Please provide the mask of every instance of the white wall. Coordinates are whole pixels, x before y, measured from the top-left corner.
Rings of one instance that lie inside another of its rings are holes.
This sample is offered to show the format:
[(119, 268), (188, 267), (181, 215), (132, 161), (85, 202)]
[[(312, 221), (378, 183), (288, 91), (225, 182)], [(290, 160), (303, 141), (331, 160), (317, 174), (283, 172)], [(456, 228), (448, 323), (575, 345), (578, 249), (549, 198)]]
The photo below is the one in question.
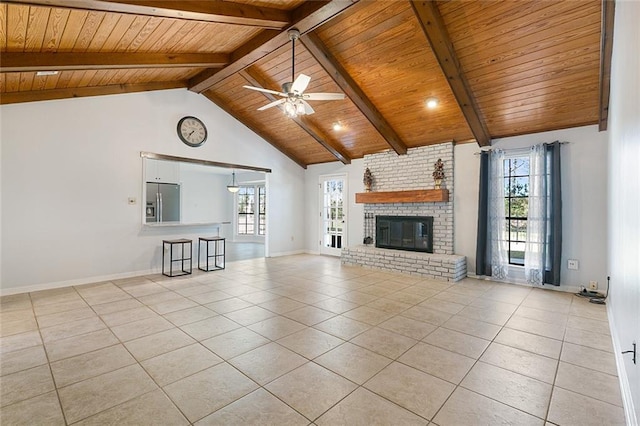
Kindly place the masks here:
[(616, 1), (616, 7), (611, 79), (611, 94), (609, 112), (609, 216), (609, 271), (611, 278), (611, 293), (609, 303), (609, 314), (615, 351), (618, 357), (618, 368), (621, 379), (627, 424), (635, 425), (640, 418), (640, 360), (637, 365), (632, 363), (630, 354), (621, 355), (622, 351), (631, 350), (633, 341), (640, 346), (640, 100), (640, 62), (638, 51), (640, 44), (640, 3), (629, 1)]
[[(569, 142), (561, 147), (563, 206), (563, 248), (560, 290), (575, 291), (579, 285), (588, 285), (589, 281), (598, 281), (601, 289), (606, 288), (607, 228), (607, 132), (598, 132), (597, 126), (582, 127), (493, 140), (492, 148), (512, 149), (531, 146), (538, 143), (551, 142), (557, 140)], [(456, 145), (454, 154), (455, 160), (456, 197), (454, 205), (454, 253), (467, 256), (469, 273), (475, 273), (475, 263), (479, 166), (479, 147), (475, 144)], [(579, 270), (567, 270), (567, 259), (577, 259), (579, 263)]]
[(305, 207), (304, 211), (305, 223), (305, 248), (308, 253), (319, 253), (320, 249), (319, 244), (320, 235), (319, 214), (321, 210), (319, 195), (319, 178), (323, 175), (346, 174), (348, 190), (347, 233), (346, 244), (350, 246), (362, 244), (363, 240), (364, 215), (363, 204), (355, 204), (355, 193), (364, 192), (363, 175), (363, 159), (352, 160), (350, 165), (345, 165), (340, 162), (336, 162), (314, 165), (310, 165), (305, 172), (304, 192), (305, 196)]
[[(142, 176), (141, 151), (270, 168), (274, 172), (267, 177), (269, 210), (268, 219), (268, 242), (271, 255), (298, 252), (304, 250), (304, 170), (205, 98), (184, 89), (7, 105), (0, 106), (1, 141), (2, 229), (2, 278), (0, 288), (3, 293), (25, 291), (43, 286), (67, 285), (155, 271), (161, 267), (161, 240), (173, 237), (196, 238), (212, 229), (199, 227), (151, 228), (141, 226)], [(176, 133), (176, 124), (185, 114), (202, 118), (209, 130), (209, 139), (201, 148), (192, 148), (180, 142)], [(137, 197), (138, 205), (128, 205), (126, 197)]]
[(454, 198), (454, 217), (453, 221), (454, 229), (454, 254), (467, 256), (467, 274), (475, 274), (478, 199), (479, 191), (479, 155), (474, 155), (480, 151), (476, 142), (454, 145), (454, 186), (456, 190)]

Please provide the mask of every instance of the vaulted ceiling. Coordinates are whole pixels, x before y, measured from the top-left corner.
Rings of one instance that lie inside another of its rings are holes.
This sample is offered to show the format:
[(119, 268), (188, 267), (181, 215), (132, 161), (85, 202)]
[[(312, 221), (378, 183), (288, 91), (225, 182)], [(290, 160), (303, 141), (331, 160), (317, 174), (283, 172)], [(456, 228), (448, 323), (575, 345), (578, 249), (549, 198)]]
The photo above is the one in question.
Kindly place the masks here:
[[(518, 1), (366, 1), (240, 0), (232, 1), (54, 0), (15, 0), (0, 2), (0, 104), (178, 88), (187, 88), (208, 98), (302, 166), (339, 160), (347, 163), (366, 154), (391, 149), (402, 155), (410, 148), (450, 141), (489, 145), (494, 138), (593, 124), (606, 129), (613, 2), (600, 0)], [(311, 101), (316, 113), (290, 119), (278, 108), (256, 111), (274, 98), (242, 87), (248, 85), (280, 90), (282, 84), (291, 80), (291, 43), (286, 30), (296, 28), (303, 34), (296, 44), (295, 71), (312, 77), (307, 92), (342, 92), (348, 96), (342, 101)], [(429, 110), (424, 103), (429, 98), (438, 98), (438, 107)], [(37, 76), (37, 71), (59, 71), (54, 75)]]

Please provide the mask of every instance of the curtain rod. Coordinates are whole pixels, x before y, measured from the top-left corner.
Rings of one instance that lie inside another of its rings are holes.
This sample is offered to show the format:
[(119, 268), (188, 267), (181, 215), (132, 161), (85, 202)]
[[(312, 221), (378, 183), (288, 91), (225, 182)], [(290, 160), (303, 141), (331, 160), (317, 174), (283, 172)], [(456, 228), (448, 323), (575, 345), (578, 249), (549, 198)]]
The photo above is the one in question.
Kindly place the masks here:
[[(544, 143), (544, 145), (549, 145), (557, 142), (561, 145), (570, 144), (573, 142), (565, 141), (553, 141), (555, 142), (548, 143)], [(532, 147), (530, 146), (528, 147), (512, 148), (508, 151), (526, 150), (530, 149)], [(494, 150), (493, 148), (488, 148), (490, 149), (483, 149), (479, 152), (475, 152), (474, 155), (479, 155), (483, 152), (490, 152)]]

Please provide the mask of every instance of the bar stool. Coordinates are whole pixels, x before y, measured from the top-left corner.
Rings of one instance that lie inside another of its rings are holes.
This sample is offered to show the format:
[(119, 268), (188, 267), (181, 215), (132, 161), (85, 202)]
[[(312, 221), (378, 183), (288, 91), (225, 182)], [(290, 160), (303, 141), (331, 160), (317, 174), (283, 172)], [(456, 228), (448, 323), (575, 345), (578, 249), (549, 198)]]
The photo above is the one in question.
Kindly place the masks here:
[[(169, 277), (172, 277), (191, 274), (192, 272), (192, 240), (188, 239), (178, 239), (174, 240), (163, 240), (163, 263), (162, 274)], [(167, 256), (165, 254), (167, 250), (166, 245), (169, 245), (169, 274), (166, 273), (166, 269), (165, 260)], [(179, 258), (174, 259), (173, 254), (174, 250), (174, 246), (180, 246), (181, 249)], [(175, 262), (181, 262), (181, 270), (174, 273), (173, 266)], [(185, 249), (188, 244), (188, 257), (186, 257)], [(188, 261), (188, 271), (185, 267), (185, 261)]]
[[(198, 269), (207, 272), (224, 269), (225, 267), (225, 251), (226, 247), (225, 238), (216, 236), (214, 237), (200, 237), (198, 248), (199, 252), (198, 257)], [(203, 250), (201, 244), (205, 242), (205, 267), (201, 267), (202, 254)], [(214, 243), (212, 249), (213, 254), (210, 254), (210, 243)], [(210, 265), (210, 259), (213, 258), (213, 265)]]

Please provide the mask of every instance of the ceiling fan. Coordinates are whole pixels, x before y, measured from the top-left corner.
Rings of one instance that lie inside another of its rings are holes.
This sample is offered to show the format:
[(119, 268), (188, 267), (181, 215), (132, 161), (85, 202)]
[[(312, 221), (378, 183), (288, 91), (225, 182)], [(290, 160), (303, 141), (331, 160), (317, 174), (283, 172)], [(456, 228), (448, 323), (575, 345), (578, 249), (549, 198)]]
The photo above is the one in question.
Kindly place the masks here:
[(253, 86), (242, 86), (245, 88), (282, 97), (282, 98), (258, 108), (259, 111), (265, 110), (272, 107), (282, 105), (285, 115), (291, 118), (295, 118), (299, 115), (304, 115), (313, 114), (315, 111), (307, 101), (318, 100), (341, 100), (345, 98), (344, 93), (304, 93), (311, 79), (308, 75), (301, 74), (295, 79), (295, 41), (299, 39), (301, 33), (296, 29), (291, 29), (287, 32), (292, 43), (292, 82), (287, 82), (282, 85), (282, 92)]

